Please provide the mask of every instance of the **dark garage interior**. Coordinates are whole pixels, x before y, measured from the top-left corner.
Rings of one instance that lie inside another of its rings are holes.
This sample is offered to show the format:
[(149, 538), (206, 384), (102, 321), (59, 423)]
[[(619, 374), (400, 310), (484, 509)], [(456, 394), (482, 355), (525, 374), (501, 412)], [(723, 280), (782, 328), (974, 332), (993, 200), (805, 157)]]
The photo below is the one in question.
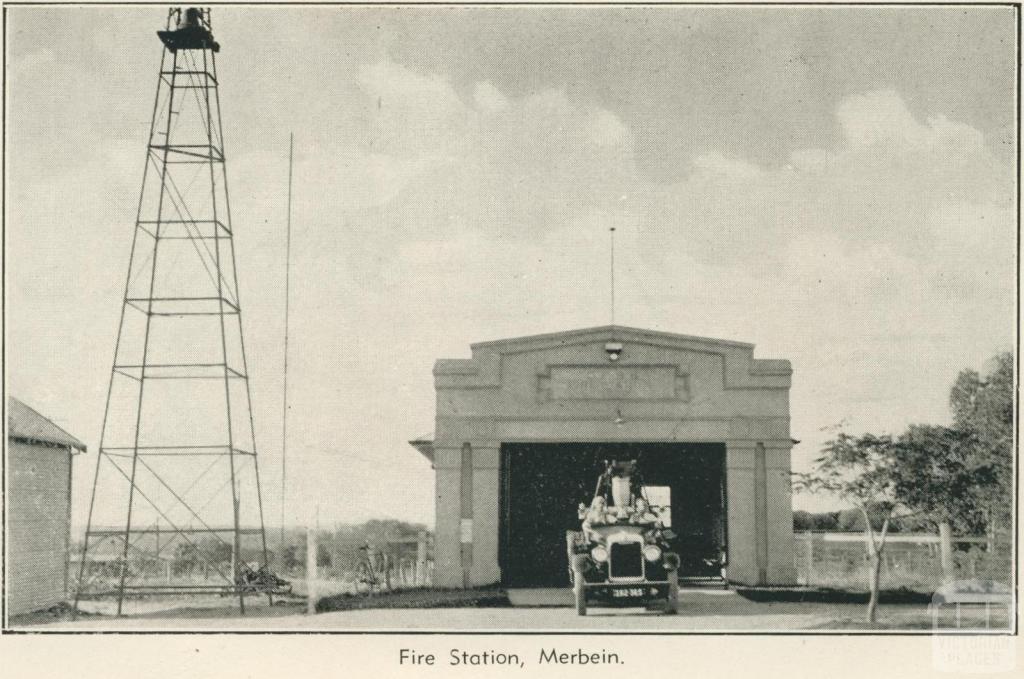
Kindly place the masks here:
[(725, 445), (720, 443), (642, 443), (568, 442), (564, 443), (503, 443), (501, 450), (501, 499), (499, 558), (504, 585), (514, 587), (560, 587), (569, 585), (565, 535), (566, 530), (580, 530), (577, 508), (580, 502), (589, 504), (606, 459), (636, 459), (644, 485), (669, 487), (671, 498), (671, 528), (677, 535), (673, 546), (681, 558), (680, 577), (714, 577), (720, 574), (719, 558), (726, 545), (725, 522)]

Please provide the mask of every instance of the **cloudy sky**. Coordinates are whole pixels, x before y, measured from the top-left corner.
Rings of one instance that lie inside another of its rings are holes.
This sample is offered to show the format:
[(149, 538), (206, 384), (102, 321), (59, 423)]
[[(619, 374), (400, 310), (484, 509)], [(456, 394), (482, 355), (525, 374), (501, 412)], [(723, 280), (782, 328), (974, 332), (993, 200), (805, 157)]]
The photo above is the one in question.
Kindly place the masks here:
[[(433, 428), (432, 364), (437, 357), (467, 357), (471, 342), (608, 324), (608, 227), (618, 227), (617, 323), (753, 343), (757, 356), (793, 362), (792, 419), (795, 469), (805, 469), (825, 437), (820, 429), (844, 420), (852, 431), (897, 431), (911, 422), (946, 422), (948, 388), (961, 368), (977, 367), (1013, 342), (1015, 280), (1015, 19), (1012, 7), (830, 8), (520, 8), (215, 8), (214, 18), (240, 281), (268, 523), (277, 521), (280, 477), (284, 263), (288, 135), (296, 138), (290, 384), (288, 521), (303, 521), (318, 503), (323, 521), (358, 521), (377, 514), (433, 523), (433, 473), (406, 441)], [(163, 8), (7, 8), (6, 378), (11, 391), (96, 448), (98, 441), (159, 60)], [(76, 519), (81, 522), (94, 459), (93, 452), (76, 464)], [(819, 506), (798, 496), (797, 507)]]

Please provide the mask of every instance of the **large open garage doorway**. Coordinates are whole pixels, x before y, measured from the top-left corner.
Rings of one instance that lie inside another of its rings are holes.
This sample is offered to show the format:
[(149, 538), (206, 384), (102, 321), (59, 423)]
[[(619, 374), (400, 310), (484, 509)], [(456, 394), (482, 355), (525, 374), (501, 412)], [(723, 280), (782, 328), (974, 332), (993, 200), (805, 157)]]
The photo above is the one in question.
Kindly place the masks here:
[(504, 584), (513, 587), (559, 587), (569, 585), (565, 531), (579, 529), (578, 503), (589, 503), (606, 459), (637, 459), (645, 485), (653, 488), (660, 498), (655, 503), (669, 501), (671, 529), (677, 534), (674, 547), (681, 557), (681, 577), (719, 576), (719, 559), (727, 544), (725, 530), (725, 445), (714, 443), (573, 443), (503, 443), (501, 449), (501, 508), (499, 558)]

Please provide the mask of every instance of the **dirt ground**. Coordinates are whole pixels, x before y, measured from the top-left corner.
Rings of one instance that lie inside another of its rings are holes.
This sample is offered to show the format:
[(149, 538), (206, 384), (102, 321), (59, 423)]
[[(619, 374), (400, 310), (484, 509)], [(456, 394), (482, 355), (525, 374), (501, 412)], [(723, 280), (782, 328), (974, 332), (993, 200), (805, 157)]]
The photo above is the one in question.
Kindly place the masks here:
[[(679, 615), (671, 616), (638, 608), (592, 608), (586, 617), (580, 617), (566, 604), (564, 591), (536, 590), (512, 597), (514, 606), (501, 608), (377, 609), (352, 610), (306, 615), (304, 601), (297, 598), (278, 601), (271, 607), (264, 598), (248, 600), (246, 616), (240, 615), (237, 604), (218, 597), (172, 601), (126, 602), (124, 618), (112, 616), (111, 602), (91, 602), (85, 607), (92, 612), (74, 621), (63, 619), (11, 620), (11, 628), (34, 632), (67, 631), (313, 631), (322, 632), (426, 630), (452, 632), (523, 630), (563, 632), (574, 631), (722, 632), (911, 630), (929, 632), (933, 630), (933, 615), (925, 604), (891, 604), (880, 607), (878, 623), (872, 627), (863, 622), (864, 605), (785, 602), (753, 602), (730, 591), (683, 591)], [(987, 623), (983, 607), (962, 611), (959, 627), (974, 629), (1006, 629), (1009, 622), (1006, 613), (990, 609)], [(948, 630), (957, 624), (951, 612), (943, 616), (941, 626)]]

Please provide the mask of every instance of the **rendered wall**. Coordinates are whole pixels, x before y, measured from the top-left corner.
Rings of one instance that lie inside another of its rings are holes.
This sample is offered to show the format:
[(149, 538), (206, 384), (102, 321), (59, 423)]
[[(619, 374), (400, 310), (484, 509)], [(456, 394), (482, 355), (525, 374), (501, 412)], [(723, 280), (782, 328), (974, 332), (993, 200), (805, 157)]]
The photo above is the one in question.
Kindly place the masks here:
[[(501, 442), (625, 441), (725, 442), (727, 451), (727, 520), (730, 581), (745, 584), (791, 584), (794, 580), (789, 465), (789, 391), (791, 370), (788, 361), (753, 359), (753, 345), (618, 327), (607, 327), (472, 345), (472, 359), (438, 360), (434, 370), (437, 395), (434, 461), (437, 476), (435, 584), (442, 586), (482, 585), (499, 581), (498, 553), (500, 474)], [(462, 450), (467, 443), (472, 451), (472, 498), (462, 498)], [(619, 361), (611, 363), (604, 347), (609, 340), (624, 344)], [(462, 517), (463, 502), (472, 502), (472, 520), (468, 526)]]

